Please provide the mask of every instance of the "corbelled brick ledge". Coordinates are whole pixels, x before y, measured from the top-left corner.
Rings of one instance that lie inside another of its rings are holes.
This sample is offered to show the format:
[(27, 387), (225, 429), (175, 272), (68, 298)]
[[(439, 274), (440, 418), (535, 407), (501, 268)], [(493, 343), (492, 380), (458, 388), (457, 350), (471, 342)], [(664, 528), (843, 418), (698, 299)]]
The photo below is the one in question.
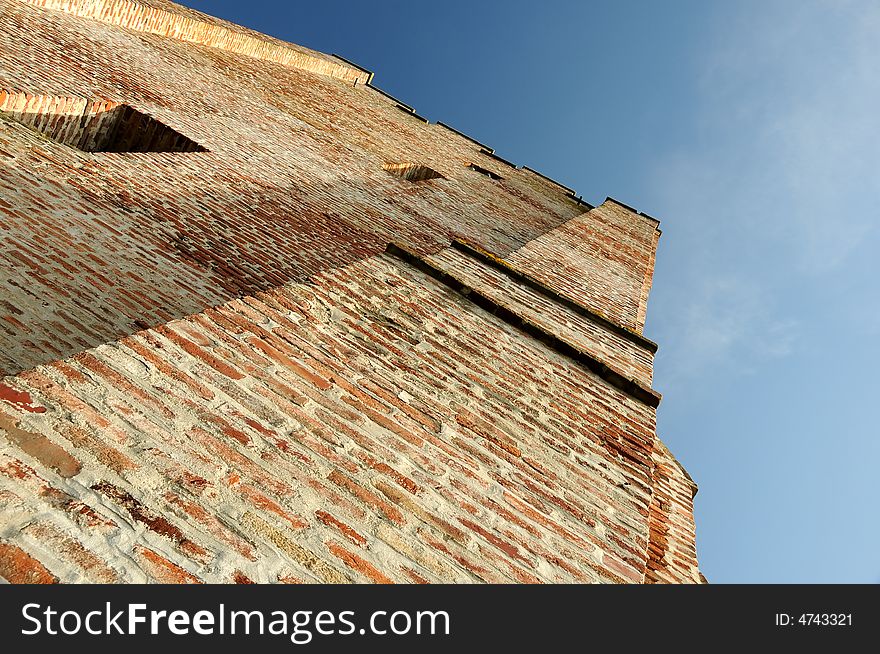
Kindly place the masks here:
[(531, 276), (515, 268), (502, 259), (474, 245), (455, 238), (452, 243), (452, 247), (477, 259), (489, 266), (501, 272), (510, 278), (553, 300), (580, 315), (648, 350), (652, 353), (656, 353), (658, 344), (631, 330), (610, 320), (575, 301), (562, 295)]
[(616, 388), (648, 406), (656, 408), (659, 404), (662, 396), (654, 390), (626, 377), (608, 366), (597, 358), (501, 305), (494, 300), (430, 263), (420, 256), (397, 244), (389, 243), (386, 249), (386, 253), (399, 259), (437, 280), (460, 294), (484, 310), (542, 342), (552, 349), (574, 360)]
[(220, 24), (214, 24), (129, 0), (18, 0), (30, 5), (63, 12), (142, 32), (190, 42), (345, 80), (352, 83), (367, 83), (371, 77), (367, 72), (339, 60), (311, 52), (304, 48), (296, 48), (279, 40), (260, 39), (243, 31), (237, 31)]

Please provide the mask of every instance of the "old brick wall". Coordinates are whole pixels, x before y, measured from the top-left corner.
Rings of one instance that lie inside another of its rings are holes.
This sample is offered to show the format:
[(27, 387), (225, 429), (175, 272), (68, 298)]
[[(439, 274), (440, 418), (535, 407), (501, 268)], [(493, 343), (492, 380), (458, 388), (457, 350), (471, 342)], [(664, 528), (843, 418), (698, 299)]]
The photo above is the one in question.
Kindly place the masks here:
[(654, 411), (405, 263), (384, 254), (320, 276), (310, 285), (290, 285), (249, 297), (19, 375), (10, 382), (2, 418), (14, 436), (3, 450), (4, 538), (64, 581), (93, 580), (99, 575), (130, 581), (156, 578), (156, 564), (192, 579), (230, 582), (237, 573), (259, 582), (286, 579), (337, 581), (641, 581), (645, 571), (654, 435)]
[[(10, 273), (0, 284), (7, 320), (0, 321), (0, 371), (10, 373), (124, 336), (142, 326), (160, 324), (246, 293), (269, 288), (377, 253), (391, 240), (405, 241), (425, 251), (440, 248), (457, 234), (503, 254), (582, 212), (582, 207), (558, 187), (527, 171), (509, 169), (499, 183), (464, 167), (472, 161), (486, 159), (485, 167), (500, 167), (475, 144), (438, 125), (428, 125), (398, 109), (388, 98), (363, 86), (236, 53), (121, 28), (12, 0), (1, 0), (0, 90), (126, 102), (211, 150), (204, 153), (90, 155), (53, 142), (0, 115), (0, 201), (7, 229), (0, 260)], [(441, 172), (447, 178), (417, 185), (386, 173), (384, 163), (414, 160)]]
[[(525, 168), (513, 168), (443, 125), (425, 123), (364, 83), (368, 75), (354, 66), (161, 1), (0, 0), (0, 165), (0, 374), (0, 469), (0, 576), (11, 581), (697, 581), (690, 482), (655, 436), (656, 393), (650, 389), (655, 345), (641, 336), (658, 234), (656, 221), (611, 200), (592, 210), (568, 190)], [(208, 149), (204, 152), (87, 153), (54, 141), (22, 124), (45, 125), (46, 97), (127, 104)], [(388, 173), (385, 166), (404, 163), (425, 165), (443, 176), (416, 183)], [(384, 252), (389, 241), (400, 245), (407, 257)]]

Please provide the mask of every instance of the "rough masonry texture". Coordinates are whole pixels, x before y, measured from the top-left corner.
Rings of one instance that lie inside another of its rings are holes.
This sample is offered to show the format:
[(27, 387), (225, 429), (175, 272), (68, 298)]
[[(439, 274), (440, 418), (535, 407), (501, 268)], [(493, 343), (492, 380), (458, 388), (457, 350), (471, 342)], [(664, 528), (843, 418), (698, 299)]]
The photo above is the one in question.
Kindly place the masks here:
[(658, 237), (658, 221), (611, 199), (594, 208), (530, 168), (513, 166), (476, 141), (440, 123), (427, 123), (415, 111), (372, 86), (370, 73), (339, 58), (306, 50), (161, 0), (0, 0), (0, 576), (10, 582), (701, 582), (696, 558), (692, 499), (697, 487), (656, 436), (657, 393), (651, 388), (655, 344), (642, 335)]

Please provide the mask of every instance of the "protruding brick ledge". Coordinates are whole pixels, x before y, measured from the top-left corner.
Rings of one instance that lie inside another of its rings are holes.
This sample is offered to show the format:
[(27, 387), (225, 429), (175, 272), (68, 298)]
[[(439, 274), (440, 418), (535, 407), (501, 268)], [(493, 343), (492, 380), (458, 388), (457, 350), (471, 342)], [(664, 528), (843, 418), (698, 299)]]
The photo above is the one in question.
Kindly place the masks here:
[(631, 206), (613, 198), (609, 196), (606, 197), (606, 201), (614, 202), (616, 204), (630, 211), (635, 214), (655, 223), (658, 225), (660, 224), (660, 220), (648, 214), (638, 210)]
[(395, 104), (396, 108), (412, 116), (422, 122), (429, 124), (430, 120), (420, 115), (413, 109), (407, 105), (401, 104)]
[(473, 257), (502, 273), (512, 279), (551, 299), (557, 303), (621, 336), (653, 353), (657, 352), (658, 344), (631, 330), (608, 319), (573, 300), (558, 293), (536, 279), (512, 266), (502, 259), (474, 245), (455, 238), (452, 243), (452, 247)]
[(460, 131), (441, 121), (437, 121), (437, 125), (444, 128), (465, 139), (484, 149), (491, 150), (488, 146), (468, 135)]
[(368, 86), (370, 86), (374, 75), (373, 71), (367, 69), (345, 58), (338, 54), (334, 53), (331, 56), (356, 69), (360, 71), (367, 75), (365, 81), (361, 81)]
[(394, 243), (389, 243), (386, 249), (386, 253), (399, 259), (437, 280), (460, 294), (484, 310), (542, 342), (552, 349), (574, 360), (616, 388), (648, 406), (656, 408), (659, 404), (662, 396), (655, 391), (617, 372), (595, 357), (499, 304), (494, 300), (432, 264), (420, 256)]
[(480, 153), (514, 169), (518, 168), (517, 164), (510, 161), (501, 157), (494, 152), (494, 149), (486, 149), (484, 148), (480, 150)]
[(358, 67), (338, 59), (324, 56), (268, 37), (261, 39), (242, 31), (236, 31), (223, 25), (211, 23), (142, 4), (132, 0), (18, 0), (26, 4), (42, 8), (60, 11), (138, 31), (190, 42), (345, 80), (352, 83), (367, 83), (372, 75)]
[(576, 192), (569, 187), (554, 179), (527, 166), (522, 166), (522, 169), (530, 172), (540, 177), (549, 182), (558, 186), (562, 189), (569, 195), (574, 196)]

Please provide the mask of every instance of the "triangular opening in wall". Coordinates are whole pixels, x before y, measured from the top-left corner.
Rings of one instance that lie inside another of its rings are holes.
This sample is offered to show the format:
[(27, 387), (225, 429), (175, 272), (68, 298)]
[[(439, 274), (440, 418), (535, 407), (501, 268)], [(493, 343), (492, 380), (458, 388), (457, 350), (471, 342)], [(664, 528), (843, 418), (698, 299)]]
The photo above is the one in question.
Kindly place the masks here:
[(393, 175), (407, 180), (413, 182), (417, 182), (435, 179), (446, 179), (443, 175), (436, 171), (426, 166), (408, 162), (406, 163), (388, 163), (383, 166), (384, 170)]
[(80, 97), (33, 95), (20, 92), (9, 92), (0, 90), (0, 115), (16, 121), (57, 142), (88, 152), (205, 152), (207, 149), (165, 124), (125, 103), (103, 100), (90, 100)]

